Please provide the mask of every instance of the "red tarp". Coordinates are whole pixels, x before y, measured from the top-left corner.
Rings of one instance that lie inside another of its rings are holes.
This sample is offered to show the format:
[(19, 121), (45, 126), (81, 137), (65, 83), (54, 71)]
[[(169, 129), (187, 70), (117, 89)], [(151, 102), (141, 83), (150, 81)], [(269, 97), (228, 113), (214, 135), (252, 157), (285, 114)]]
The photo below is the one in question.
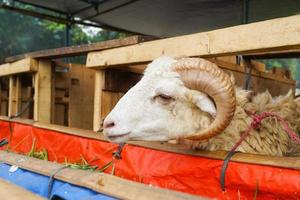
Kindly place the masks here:
[[(226, 191), (222, 192), (219, 182), (221, 166), (223, 161), (205, 158), (167, 152), (145, 148), (132, 145), (126, 145), (123, 150), (122, 155), (122, 160), (115, 161), (115, 175), (121, 177), (143, 183), (193, 194), (221, 199), (253, 199), (258, 184), (258, 194), (257, 199), (300, 199), (300, 171), (296, 170), (242, 163), (230, 162), (228, 168), (226, 176)], [(112, 153), (117, 147), (115, 144), (77, 136), (64, 134), (19, 123), (12, 123), (13, 131), (13, 135), (11, 145), (11, 149), (16, 152), (23, 153), (28, 153), (32, 146), (33, 141), (35, 138), (37, 150), (43, 149), (47, 149), (50, 161), (64, 162), (66, 158), (70, 162), (76, 162), (80, 161), (82, 155), (92, 165), (97, 165), (101, 167), (111, 161), (112, 157)], [(0, 139), (5, 138), (9, 139), (9, 123), (4, 121), (0, 121)], [(111, 169), (110, 167), (105, 172), (110, 173)]]

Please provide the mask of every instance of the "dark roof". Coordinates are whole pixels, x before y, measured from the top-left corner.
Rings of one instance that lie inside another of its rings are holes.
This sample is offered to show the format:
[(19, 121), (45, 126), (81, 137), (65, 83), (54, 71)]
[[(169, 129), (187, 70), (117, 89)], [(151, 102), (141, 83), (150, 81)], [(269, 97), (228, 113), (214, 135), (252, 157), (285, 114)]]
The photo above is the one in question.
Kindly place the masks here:
[(168, 37), (210, 30), (225, 27), (232, 26), (248, 22), (252, 22), (292, 15), (300, 13), (300, 5), (299, 0), (243, 0), (21, 0), (25, 2), (38, 5), (65, 13), (71, 14), (82, 19), (88, 19), (97, 23), (110, 26), (119, 29), (150, 35), (162, 37)]

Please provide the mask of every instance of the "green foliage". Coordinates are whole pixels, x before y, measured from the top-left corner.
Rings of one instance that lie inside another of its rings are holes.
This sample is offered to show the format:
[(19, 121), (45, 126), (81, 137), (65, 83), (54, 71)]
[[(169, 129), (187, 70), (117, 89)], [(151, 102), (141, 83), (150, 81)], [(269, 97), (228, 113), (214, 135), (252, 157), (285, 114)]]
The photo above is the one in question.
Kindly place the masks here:
[(270, 59), (260, 60), (266, 64), (268, 70), (270, 70), (274, 67), (285, 68), (290, 70), (292, 75), (293, 79), (297, 80), (298, 85), (297, 86), (299, 89), (300, 87), (300, 59), (299, 59), (293, 58), (295, 59)]
[[(7, 57), (34, 51), (62, 47), (66, 45), (66, 26), (63, 24), (59, 24), (45, 20), (43, 20), (0, 9), (0, 64)], [(71, 45), (77, 45), (95, 42), (124, 37), (128, 36), (126, 34), (117, 32), (99, 29), (100, 31), (97, 33), (90, 34), (82, 30), (87, 27), (85, 27), (78, 25), (72, 25), (70, 30), (71, 40)], [(74, 60), (83, 61), (82, 57)]]

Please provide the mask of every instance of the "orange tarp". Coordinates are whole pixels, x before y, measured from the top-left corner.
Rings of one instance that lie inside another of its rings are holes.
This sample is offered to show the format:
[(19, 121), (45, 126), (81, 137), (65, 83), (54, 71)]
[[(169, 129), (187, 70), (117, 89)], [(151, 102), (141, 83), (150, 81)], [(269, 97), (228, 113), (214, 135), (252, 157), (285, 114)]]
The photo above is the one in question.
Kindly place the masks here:
[[(226, 191), (222, 192), (219, 182), (221, 168), (223, 161), (205, 158), (167, 152), (140, 147), (132, 145), (126, 145), (123, 150), (122, 155), (122, 160), (115, 160), (115, 175), (121, 177), (135, 181), (160, 187), (208, 197), (212, 197), (220, 199), (253, 199), (256, 190), (258, 189), (258, 194), (257, 199), (300, 199), (300, 171), (296, 170), (242, 163), (230, 162), (228, 168), (226, 176)], [(10, 141), (10, 148), (14, 151), (20, 153), (28, 153), (32, 146), (34, 139), (35, 141), (37, 150), (47, 149), (50, 161), (65, 162), (66, 158), (70, 162), (79, 162), (82, 156), (92, 165), (97, 165), (101, 167), (108, 163), (112, 158), (112, 152), (116, 150), (117, 145), (106, 142), (62, 133), (34, 127), (19, 123), (11, 123), (13, 128), (12, 141)], [(6, 138), (10, 140), (9, 123), (4, 121), (0, 121), (0, 139)], [(106, 170), (107, 174), (112, 171), (111, 167)]]

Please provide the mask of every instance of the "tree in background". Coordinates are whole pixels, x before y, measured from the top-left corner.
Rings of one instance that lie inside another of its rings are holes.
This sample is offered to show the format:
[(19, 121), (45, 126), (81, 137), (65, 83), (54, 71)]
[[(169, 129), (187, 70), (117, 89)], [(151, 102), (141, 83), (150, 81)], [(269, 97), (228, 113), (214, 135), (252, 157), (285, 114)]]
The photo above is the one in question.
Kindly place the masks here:
[(294, 59), (270, 59), (260, 60), (266, 64), (268, 70), (270, 70), (274, 67), (285, 68), (285, 69), (289, 69), (291, 73), (294, 80), (296, 80), (297, 87), (296, 85), (296, 87), (300, 89), (300, 59), (292, 58)]
[[(3, 62), (5, 58), (11, 56), (25, 53), (45, 49), (58, 48), (66, 45), (66, 34), (65, 25), (20, 14), (0, 9), (0, 62)], [(85, 27), (78, 25), (73, 25), (70, 32), (71, 40), (71, 45), (77, 45), (90, 43), (119, 38), (128, 36), (127, 34), (118, 32), (101, 29), (96, 33), (90, 34), (88, 32), (84, 31)]]
[[(28, 16), (23, 15), (0, 9), (0, 63), (2, 63), (6, 57), (44, 49), (58, 48), (66, 45), (66, 34), (65, 25), (52, 22)], [(71, 29), (71, 45), (78, 45), (125, 37), (129, 35), (118, 32), (101, 29), (95, 34), (95, 32), (87, 31), (87, 28), (80, 25), (73, 25)], [(262, 60), (266, 65), (268, 69), (275, 67), (282, 67), (290, 70), (294, 79), (297, 80), (298, 88), (300, 88), (300, 59), (271, 59), (267, 60)], [(80, 57), (70, 60), (73, 62), (85, 63), (85, 58)], [(25, 6), (31, 9), (35, 9), (29, 6)]]

